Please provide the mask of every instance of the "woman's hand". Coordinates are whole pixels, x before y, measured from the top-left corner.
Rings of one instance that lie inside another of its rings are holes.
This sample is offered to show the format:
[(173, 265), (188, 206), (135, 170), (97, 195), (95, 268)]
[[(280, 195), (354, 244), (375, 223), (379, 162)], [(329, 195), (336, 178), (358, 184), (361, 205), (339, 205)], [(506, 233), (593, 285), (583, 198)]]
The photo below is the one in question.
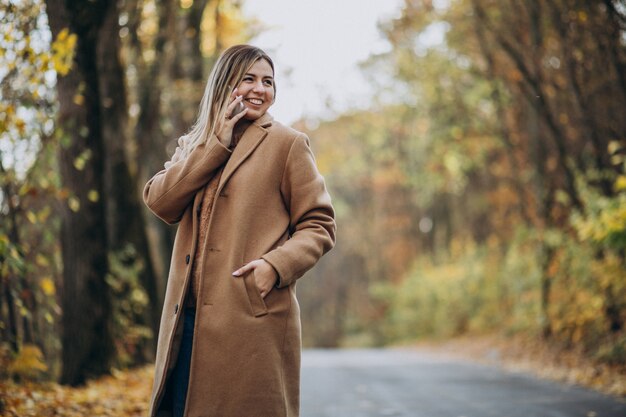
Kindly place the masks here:
[(225, 147), (230, 147), (232, 140), (233, 129), (236, 123), (246, 114), (248, 109), (246, 107), (240, 112), (233, 116), (234, 110), (238, 104), (242, 102), (243, 98), (241, 95), (237, 96), (237, 88), (235, 88), (230, 97), (231, 101), (226, 110), (225, 116), (225, 120), (217, 122), (216, 136)]
[(258, 259), (250, 262), (232, 273), (234, 277), (240, 277), (248, 272), (253, 271), (255, 283), (262, 297), (265, 298), (270, 292), (276, 283), (279, 276), (273, 266), (263, 259)]

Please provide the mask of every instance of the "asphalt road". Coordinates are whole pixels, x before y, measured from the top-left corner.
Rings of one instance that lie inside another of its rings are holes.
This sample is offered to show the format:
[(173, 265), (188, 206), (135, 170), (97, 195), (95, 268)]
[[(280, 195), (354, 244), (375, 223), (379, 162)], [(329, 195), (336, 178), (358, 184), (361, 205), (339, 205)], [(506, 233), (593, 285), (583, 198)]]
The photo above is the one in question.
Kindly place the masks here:
[(374, 417), (397, 416), (428, 417), (626, 417), (626, 401), (613, 398), (585, 389), (537, 379), (526, 374), (506, 372), (495, 367), (460, 361), (411, 350), (391, 349), (374, 350), (304, 350), (302, 361), (301, 417)]

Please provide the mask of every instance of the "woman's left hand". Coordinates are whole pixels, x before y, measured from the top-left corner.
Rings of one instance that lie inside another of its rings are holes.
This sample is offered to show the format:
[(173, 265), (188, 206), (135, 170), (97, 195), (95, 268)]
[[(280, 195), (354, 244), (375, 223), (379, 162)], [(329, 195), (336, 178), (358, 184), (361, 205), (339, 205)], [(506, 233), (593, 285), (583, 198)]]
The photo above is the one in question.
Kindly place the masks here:
[(253, 271), (255, 283), (262, 297), (265, 298), (270, 292), (276, 283), (279, 276), (273, 266), (263, 259), (258, 259), (250, 262), (232, 273), (234, 277), (240, 277), (249, 272)]

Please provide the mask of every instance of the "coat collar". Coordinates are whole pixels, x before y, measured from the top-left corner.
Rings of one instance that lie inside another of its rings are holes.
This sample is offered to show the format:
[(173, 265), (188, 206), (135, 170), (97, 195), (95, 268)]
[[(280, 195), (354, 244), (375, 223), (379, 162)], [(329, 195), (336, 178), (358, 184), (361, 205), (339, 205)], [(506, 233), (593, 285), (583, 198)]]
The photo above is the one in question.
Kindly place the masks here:
[(257, 125), (264, 128), (271, 126), (273, 119), (273, 117), (267, 112), (253, 122), (253, 124)]
[(266, 137), (268, 132), (266, 128), (272, 125), (273, 117), (267, 112), (257, 119), (246, 129), (225, 166), (218, 185), (217, 193), (219, 194), (225, 184), (235, 171)]

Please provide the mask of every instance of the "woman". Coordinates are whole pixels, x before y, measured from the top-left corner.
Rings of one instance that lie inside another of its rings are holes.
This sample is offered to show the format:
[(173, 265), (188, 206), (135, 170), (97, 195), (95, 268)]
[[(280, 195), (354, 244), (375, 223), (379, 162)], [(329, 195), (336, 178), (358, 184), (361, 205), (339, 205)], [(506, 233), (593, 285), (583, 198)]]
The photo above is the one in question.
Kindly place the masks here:
[(164, 169), (149, 180), (144, 189), (144, 200), (151, 211), (168, 224), (179, 223), (173, 251), (158, 339), (155, 376), (149, 415), (204, 417), (294, 417), (299, 415), (300, 354), (301, 345), (299, 308), (295, 291), (296, 281), (333, 247), (335, 239), (334, 211), (322, 177), (318, 172), (306, 135), (274, 121), (267, 111), (276, 98), (273, 61), (260, 49), (245, 44), (229, 48), (221, 55), (211, 72), (200, 107), (198, 120), (188, 134), (179, 139), (179, 147)]

